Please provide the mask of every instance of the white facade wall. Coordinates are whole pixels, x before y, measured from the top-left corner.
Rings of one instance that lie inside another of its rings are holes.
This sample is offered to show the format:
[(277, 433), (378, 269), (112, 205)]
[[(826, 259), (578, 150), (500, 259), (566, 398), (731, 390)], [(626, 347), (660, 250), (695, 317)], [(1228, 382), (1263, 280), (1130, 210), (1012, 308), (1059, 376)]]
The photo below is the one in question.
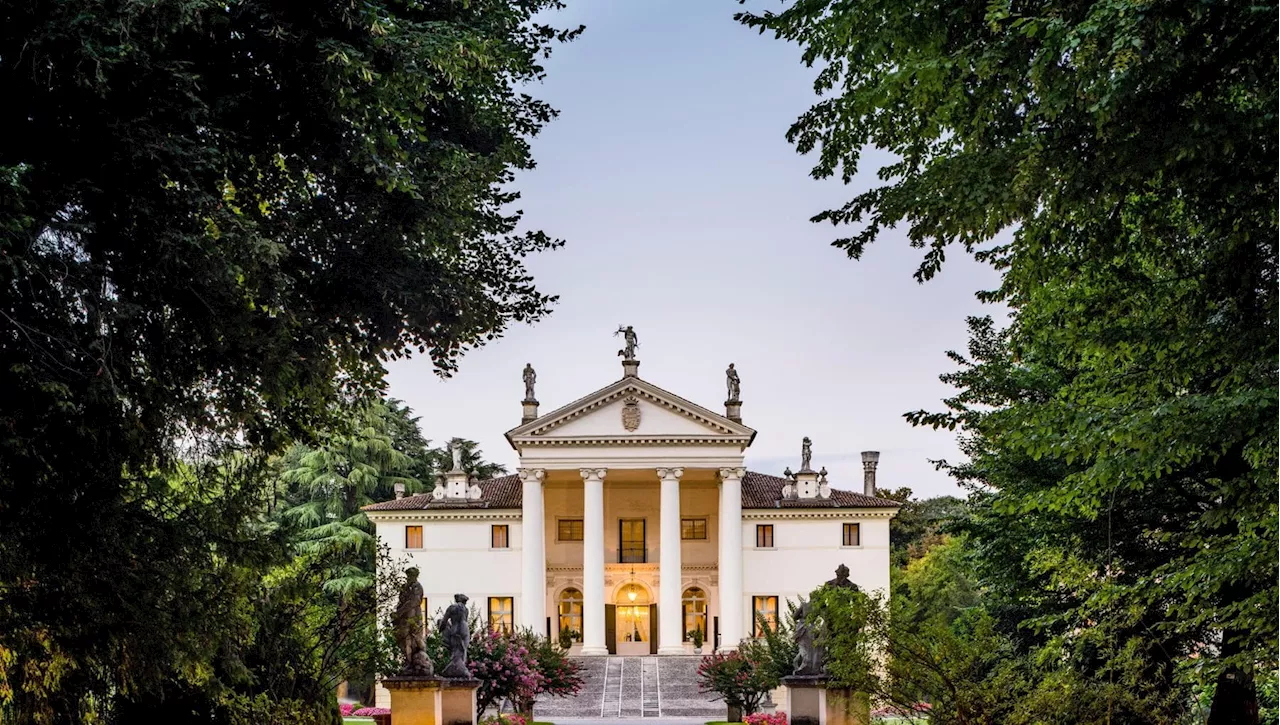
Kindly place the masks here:
[[(821, 513), (822, 518), (790, 518), (784, 511), (773, 517), (759, 510), (743, 511), (743, 602), (745, 622), (753, 624), (752, 596), (779, 596), (779, 611), (786, 612), (786, 601), (806, 597), (817, 586), (835, 577), (835, 571), (842, 563), (850, 568), (850, 580), (865, 591), (888, 593), (890, 565), (889, 556), (889, 516), (864, 517), (856, 510), (845, 511), (843, 516)], [(843, 523), (857, 523), (860, 527), (860, 546), (842, 547)], [(761, 524), (773, 526), (774, 549), (756, 549), (757, 527)]]
[[(519, 511), (491, 514), (482, 519), (444, 518), (425, 511), (417, 517), (375, 522), (379, 542), (388, 544), (393, 561), (406, 560), (405, 566), (418, 566), (430, 616), (433, 621), (452, 601), (455, 593), (466, 593), (475, 609), (486, 612), (488, 597), (512, 597), (518, 622), (521, 604), (521, 523)], [(420, 549), (405, 549), (405, 528), (411, 525), (422, 525), (424, 546)], [(508, 525), (508, 549), (495, 549), (490, 546), (492, 525)]]

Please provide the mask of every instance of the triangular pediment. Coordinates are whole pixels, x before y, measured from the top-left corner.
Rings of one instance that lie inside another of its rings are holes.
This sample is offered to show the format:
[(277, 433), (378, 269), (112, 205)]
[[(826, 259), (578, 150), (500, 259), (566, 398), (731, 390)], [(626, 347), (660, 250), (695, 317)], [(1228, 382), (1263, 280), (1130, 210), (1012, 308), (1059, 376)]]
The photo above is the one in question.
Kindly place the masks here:
[(609, 386), (509, 431), (506, 436), (513, 444), (578, 440), (590, 441), (652, 439), (673, 440), (741, 441), (745, 446), (755, 436), (754, 430), (685, 399), (637, 377), (625, 377)]

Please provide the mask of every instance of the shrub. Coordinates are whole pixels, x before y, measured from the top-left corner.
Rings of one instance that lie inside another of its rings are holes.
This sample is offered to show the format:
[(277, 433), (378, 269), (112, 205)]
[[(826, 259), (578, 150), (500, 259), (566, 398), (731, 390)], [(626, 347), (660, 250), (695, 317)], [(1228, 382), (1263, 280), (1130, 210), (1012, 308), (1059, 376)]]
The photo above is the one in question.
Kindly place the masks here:
[(775, 713), (756, 713), (748, 715), (744, 718), (745, 725), (787, 725), (787, 717), (785, 712), (779, 712)]
[(739, 708), (748, 715), (756, 712), (767, 693), (779, 685), (772, 663), (768, 660), (767, 649), (760, 647), (751, 647), (749, 642), (744, 642), (740, 651), (725, 653), (716, 653), (703, 657), (697, 671), (699, 689), (703, 692), (715, 692), (731, 708)]
[(350, 715), (357, 717), (370, 717), (380, 715), (387, 715), (391, 714), (391, 710), (387, 708), (371, 707), (365, 707), (353, 711)]

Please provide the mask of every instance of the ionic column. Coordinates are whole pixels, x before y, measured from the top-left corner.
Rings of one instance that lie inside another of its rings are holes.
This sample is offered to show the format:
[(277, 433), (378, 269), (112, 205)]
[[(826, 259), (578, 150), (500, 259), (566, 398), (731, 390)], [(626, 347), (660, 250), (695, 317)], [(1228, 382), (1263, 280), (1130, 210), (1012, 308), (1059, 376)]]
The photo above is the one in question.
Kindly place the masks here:
[(742, 550), (741, 487), (745, 469), (739, 468), (722, 468), (720, 472), (718, 585), (719, 597), (721, 650), (735, 650), (746, 633), (743, 626), (744, 613), (742, 567)]
[(520, 624), (538, 633), (545, 632), (546, 574), (544, 498), (543, 485), (545, 474), (543, 469), (522, 469), (517, 470), (522, 482), (522, 580), (520, 615)]
[(608, 655), (605, 637), (605, 591), (604, 587), (605, 561), (603, 480), (607, 473), (606, 469), (580, 469), (584, 482), (583, 559), (583, 655)]
[(661, 481), (660, 500), (659, 641), (658, 654), (683, 654), (681, 600), (682, 588), (680, 490), (679, 481), (683, 473), (683, 468), (657, 468), (656, 472)]

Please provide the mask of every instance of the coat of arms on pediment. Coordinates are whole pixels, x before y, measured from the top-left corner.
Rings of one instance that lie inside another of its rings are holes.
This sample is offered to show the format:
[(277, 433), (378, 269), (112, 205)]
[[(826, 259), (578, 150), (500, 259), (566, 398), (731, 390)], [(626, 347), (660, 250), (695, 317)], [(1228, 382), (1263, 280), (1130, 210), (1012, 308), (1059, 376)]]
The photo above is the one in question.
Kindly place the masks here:
[(623, 427), (629, 432), (633, 432), (638, 429), (641, 419), (641, 411), (639, 405), (639, 399), (633, 395), (625, 397), (621, 413)]

